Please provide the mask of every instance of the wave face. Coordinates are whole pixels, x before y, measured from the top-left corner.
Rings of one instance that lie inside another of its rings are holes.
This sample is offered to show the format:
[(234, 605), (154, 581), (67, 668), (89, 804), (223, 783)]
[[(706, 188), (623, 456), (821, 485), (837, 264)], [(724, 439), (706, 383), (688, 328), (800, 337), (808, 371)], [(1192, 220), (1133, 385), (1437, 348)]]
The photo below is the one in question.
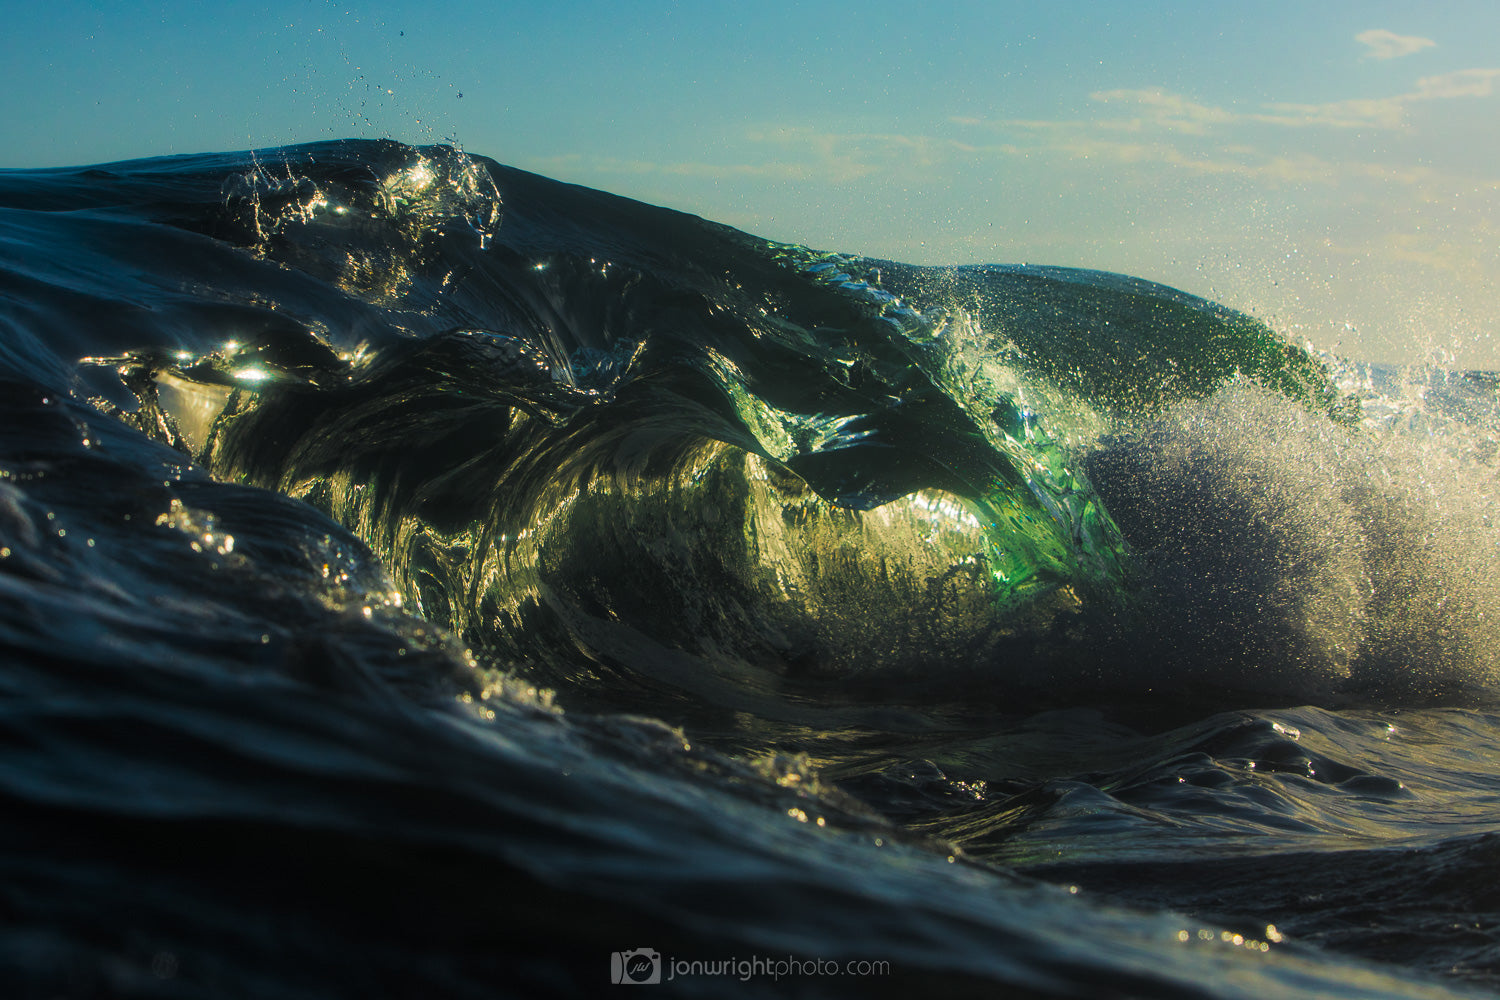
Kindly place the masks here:
[(6, 651), (0, 771), (13, 890), (0, 958), (25, 995), (300, 995), (572, 993), (609, 982), (611, 954), (648, 946), (697, 993), (777, 992), (774, 975), (711, 975), (713, 962), (752, 955), (842, 963), (807, 989), (864, 995), (937, 984), (955, 992), (1074, 996), (1429, 996), (1496, 983), (1497, 912), (1459, 873), (1493, 863), (1500, 537), (1493, 522), (1498, 396), (1490, 375), (1365, 368), (1290, 345), (1258, 320), (1160, 285), (1101, 272), (1018, 265), (924, 268), (768, 242), (708, 221), (535, 176), (446, 148), (352, 141), (0, 175), (0, 643)]

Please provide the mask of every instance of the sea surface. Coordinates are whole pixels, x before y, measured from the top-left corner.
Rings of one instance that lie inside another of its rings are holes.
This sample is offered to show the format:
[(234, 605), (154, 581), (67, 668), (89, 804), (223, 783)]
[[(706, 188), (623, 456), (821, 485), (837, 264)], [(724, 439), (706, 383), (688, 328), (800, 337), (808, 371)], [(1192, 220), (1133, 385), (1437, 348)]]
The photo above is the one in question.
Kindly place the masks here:
[(448, 148), (349, 141), (0, 174), (0, 977), (6, 997), (465, 997), (598, 995), (621, 981), (688, 996), (1433, 997), (1492, 995), (1500, 985), (1500, 403), (1494, 374), (1375, 366), (1290, 343), (1259, 320), (1159, 284), (1110, 273), (1030, 265), (920, 267), (771, 242), (712, 222), (537, 176)]

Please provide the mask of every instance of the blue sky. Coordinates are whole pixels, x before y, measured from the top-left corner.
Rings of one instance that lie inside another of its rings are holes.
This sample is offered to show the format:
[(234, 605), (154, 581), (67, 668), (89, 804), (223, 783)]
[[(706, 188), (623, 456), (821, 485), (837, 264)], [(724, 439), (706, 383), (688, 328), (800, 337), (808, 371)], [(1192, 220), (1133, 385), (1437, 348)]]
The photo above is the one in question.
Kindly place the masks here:
[(1101, 268), (1149, 277), (1256, 312), (1293, 336), (1352, 356), (1405, 362), (1450, 356), (1461, 366), (1500, 366), (1500, 5), (1492, 2), (953, 2), (928, 8), (873, 0), (856, 6), (782, 2), (331, 3), (321, 0), (266, 4), (61, 2), (11, 11), (0, 47), (2, 166), (62, 165), (360, 135), (457, 144), (513, 165), (703, 215), (775, 239), (922, 263), (1025, 261)]

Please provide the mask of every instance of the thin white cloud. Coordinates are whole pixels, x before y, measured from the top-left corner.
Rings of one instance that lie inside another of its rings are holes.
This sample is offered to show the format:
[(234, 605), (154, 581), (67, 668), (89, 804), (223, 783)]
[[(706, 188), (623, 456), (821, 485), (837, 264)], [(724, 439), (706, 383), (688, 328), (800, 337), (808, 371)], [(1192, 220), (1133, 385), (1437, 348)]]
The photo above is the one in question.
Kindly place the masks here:
[[(589, 175), (664, 175), (705, 178), (715, 180), (742, 177), (758, 178), (775, 181), (803, 181), (815, 179), (816, 171), (813, 166), (803, 163), (765, 162), (761, 163), (709, 163), (697, 161), (672, 161), (666, 162), (605, 156), (587, 156), (571, 153), (557, 156), (534, 158), (526, 161), (526, 167), (543, 173), (562, 175), (584, 174)], [(854, 179), (846, 172), (837, 176), (838, 180)]]
[[(1148, 126), (1188, 135), (1206, 135), (1216, 126), (1249, 123), (1269, 124), (1293, 127), (1326, 126), (1345, 128), (1396, 127), (1404, 123), (1404, 108), (1408, 101), (1428, 96), (1456, 96), (1459, 89), (1476, 87), (1477, 79), (1465, 79), (1435, 82), (1430, 94), (1424, 92), (1388, 98), (1350, 100), (1320, 104), (1275, 103), (1263, 105), (1261, 111), (1243, 112), (1204, 104), (1159, 88), (1123, 89), (1096, 92), (1090, 95), (1094, 101), (1135, 108), (1138, 114), (1132, 118), (1096, 121), (1094, 125), (1105, 129), (1139, 131)], [(1453, 93), (1436, 93), (1445, 88)]]
[(915, 179), (937, 177), (941, 168), (956, 159), (1014, 151), (1014, 147), (983, 147), (950, 139), (918, 134), (833, 132), (801, 127), (752, 129), (743, 134), (749, 157), (737, 162), (663, 161), (573, 154), (528, 162), (527, 166), (542, 172), (605, 175), (661, 175), (715, 180), (739, 178), (795, 182), (851, 183), (873, 175), (904, 176)]
[(1160, 164), (1198, 175), (1236, 176), (1272, 183), (1335, 183), (1340, 179), (1341, 165), (1311, 155), (1281, 156), (1263, 156), (1248, 147), (1221, 148), (1217, 155), (1187, 152), (1170, 143), (1131, 143), (1079, 135), (1058, 143), (1053, 147), (1073, 160), (1101, 160), (1133, 165)]
[[(1216, 126), (1251, 123), (1296, 127), (1371, 128), (1397, 128), (1406, 124), (1408, 108), (1416, 102), (1467, 97), (1491, 97), (1500, 91), (1500, 68), (1476, 68), (1419, 78), (1413, 91), (1389, 97), (1344, 100), (1317, 104), (1269, 103), (1254, 111), (1238, 111), (1202, 103), (1160, 88), (1120, 89), (1094, 92), (1089, 96), (1096, 102), (1128, 107), (1136, 111), (1134, 117), (1093, 122), (1094, 126), (1107, 129), (1138, 131), (1148, 127), (1189, 135), (1208, 135)], [(1037, 123), (1004, 123), (1010, 126), (1036, 127)]]
[(1225, 109), (1202, 104), (1160, 88), (1133, 89), (1121, 89), (1091, 93), (1092, 100), (1105, 103), (1120, 102), (1137, 106), (1151, 122), (1179, 132), (1205, 135), (1212, 125), (1234, 122), (1239, 116)]
[(1244, 116), (1244, 120), (1291, 127), (1326, 126), (1336, 128), (1396, 128), (1405, 124), (1406, 105), (1418, 95), (1401, 95), (1387, 98), (1355, 99), (1317, 104), (1276, 103), (1264, 105), (1265, 111)]
[(1418, 79), (1418, 91), (1408, 96), (1414, 100), (1465, 97), (1488, 97), (1495, 93), (1496, 82), (1500, 77), (1500, 69), (1471, 69)]
[(1384, 60), (1406, 56), (1436, 45), (1433, 40), (1417, 36), (1403, 36), (1384, 29), (1370, 29), (1355, 36), (1356, 41), (1368, 47), (1365, 57)]
[(1405, 187), (1426, 195), (1452, 181), (1427, 168), (1322, 158), (1307, 151), (1301, 139), (1296, 150), (1279, 151), (1244, 142), (1244, 126), (1274, 126), (1282, 128), (1389, 129), (1405, 126), (1409, 112), (1423, 101), (1500, 96), (1500, 68), (1464, 70), (1420, 79), (1407, 93), (1385, 98), (1356, 99), (1318, 104), (1267, 103), (1248, 111), (1206, 104), (1161, 88), (1100, 90), (1089, 97), (1121, 111), (1116, 117), (1052, 121), (951, 118), (952, 125), (981, 128), (1015, 137), (1019, 145), (975, 147), (987, 155), (1060, 154), (1071, 162), (1095, 160), (1140, 166), (1161, 165), (1183, 173), (1237, 177), (1265, 184), (1336, 185), (1355, 183)]
[(1457, 98), (1486, 98), (1500, 94), (1500, 68), (1475, 68), (1419, 78), (1407, 93), (1382, 98), (1354, 99), (1317, 104), (1265, 103), (1251, 110), (1208, 104), (1160, 87), (1095, 91), (1091, 100), (1111, 106), (1114, 116), (1068, 120), (990, 120), (970, 115), (949, 117), (949, 125), (1001, 134), (1006, 141), (973, 143), (956, 137), (892, 132), (843, 132), (792, 126), (747, 129), (738, 157), (718, 162), (569, 156), (527, 165), (545, 172), (696, 178), (712, 181), (742, 179), (773, 183), (853, 183), (877, 176), (919, 183), (934, 180), (958, 162), (980, 163), (1002, 157), (1061, 154), (1072, 160), (1095, 159), (1125, 164), (1160, 165), (1187, 173), (1238, 177), (1273, 184), (1337, 184), (1355, 177), (1423, 187), (1432, 181), (1423, 171), (1400, 171), (1380, 165), (1329, 161), (1301, 150), (1280, 155), (1244, 142), (1243, 126), (1273, 126), (1281, 128), (1394, 129), (1404, 126), (1412, 109), (1423, 102)]

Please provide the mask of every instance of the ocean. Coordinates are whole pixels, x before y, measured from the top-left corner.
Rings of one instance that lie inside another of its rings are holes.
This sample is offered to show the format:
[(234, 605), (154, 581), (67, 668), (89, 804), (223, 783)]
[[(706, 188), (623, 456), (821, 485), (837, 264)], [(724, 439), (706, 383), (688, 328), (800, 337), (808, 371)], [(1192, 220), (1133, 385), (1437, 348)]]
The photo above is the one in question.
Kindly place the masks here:
[(452, 148), (351, 141), (0, 174), (0, 977), (13, 997), (461, 997), (597, 995), (620, 983), (691, 996), (1424, 997), (1491, 995), (1500, 983), (1500, 531), (1494, 521), (1500, 399), (1494, 374), (1370, 364), (1290, 342), (1256, 318), (1149, 281), (1103, 272), (1023, 264), (922, 267), (767, 241), (717, 223), (516, 170)]

